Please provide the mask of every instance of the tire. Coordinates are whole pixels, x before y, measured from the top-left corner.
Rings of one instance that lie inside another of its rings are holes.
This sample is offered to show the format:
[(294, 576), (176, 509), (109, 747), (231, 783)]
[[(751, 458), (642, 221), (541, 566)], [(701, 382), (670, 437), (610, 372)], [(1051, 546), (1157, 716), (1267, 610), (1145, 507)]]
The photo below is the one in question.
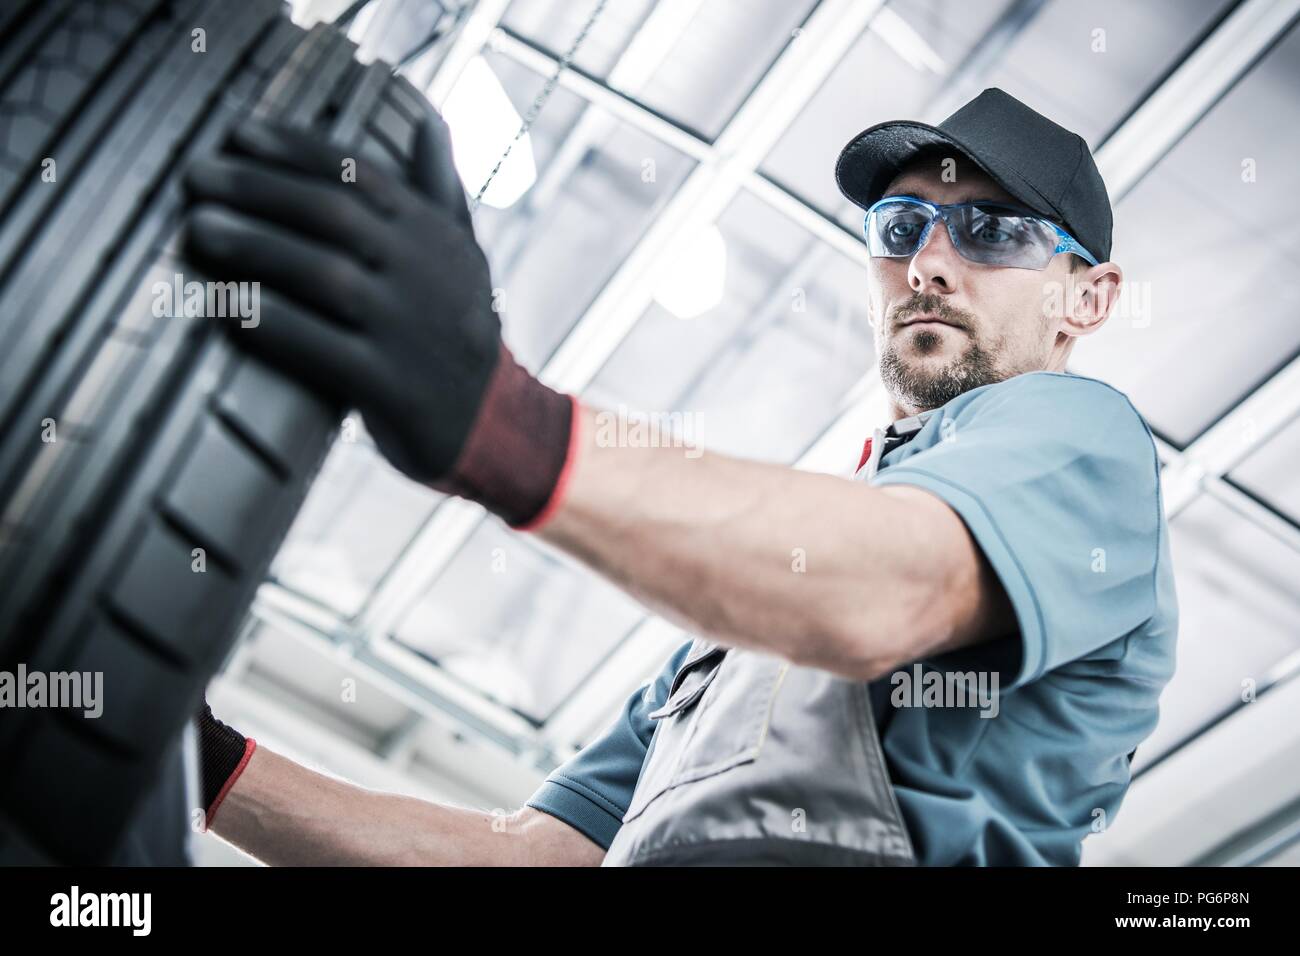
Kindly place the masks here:
[[(303, 31), (271, 0), (8, 0), (0, 17), (0, 645), (0, 671), (102, 672), (104, 706), (98, 720), (64, 708), (3, 711), (0, 727), (0, 862), (98, 863), (113, 860), (132, 819), (165, 782), (161, 770), (220, 663), (334, 436), (342, 412), (234, 348), (210, 318), (153, 315), (155, 282), (206, 280), (179, 257), (180, 173), (194, 155), (217, 148), (234, 120), (249, 112), (328, 132), (331, 140), (385, 168), (406, 172), (425, 98), (382, 63), (359, 65), (353, 45), (329, 26)], [(192, 48), (201, 27), (207, 50)]]

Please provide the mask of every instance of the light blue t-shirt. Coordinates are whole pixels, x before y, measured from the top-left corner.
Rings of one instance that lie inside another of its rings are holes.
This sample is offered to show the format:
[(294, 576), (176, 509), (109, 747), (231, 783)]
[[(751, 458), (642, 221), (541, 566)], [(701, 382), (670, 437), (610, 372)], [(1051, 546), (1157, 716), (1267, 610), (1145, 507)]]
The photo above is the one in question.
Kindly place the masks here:
[[(1097, 379), (1040, 370), (969, 391), (944, 405), (910, 441), (885, 453), (870, 484), (909, 484), (934, 492), (960, 515), (1012, 599), (1020, 632), (919, 662), (922, 675), (935, 671), (998, 673), (997, 713), (979, 706), (897, 706), (890, 698), (901, 684), (889, 674), (873, 683), (871, 697), (891, 779), (921, 865), (1077, 865), (1083, 838), (1110, 825), (1130, 782), (1129, 756), (1157, 725), (1159, 695), (1174, 671), (1177, 607), (1155, 446), (1147, 425), (1122, 393)], [(597, 739), (550, 775), (527, 804), (558, 817), (608, 848), (631, 799), (655, 726), (647, 715), (661, 704), (690, 644), (679, 648), (656, 679), (630, 697), (615, 722)]]

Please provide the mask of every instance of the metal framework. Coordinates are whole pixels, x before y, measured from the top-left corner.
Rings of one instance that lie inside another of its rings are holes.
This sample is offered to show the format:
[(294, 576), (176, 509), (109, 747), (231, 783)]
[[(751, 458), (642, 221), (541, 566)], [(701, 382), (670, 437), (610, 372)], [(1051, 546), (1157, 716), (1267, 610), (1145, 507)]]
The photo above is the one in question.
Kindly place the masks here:
[[(598, 110), (588, 110), (576, 126), (573, 145), (555, 159), (566, 170), (603, 128), (615, 121), (627, 123), (696, 161), (694, 168), (539, 374), (555, 388), (577, 392), (585, 387), (631, 331), (651, 300), (651, 277), (682, 240), (715, 220), (743, 188), (845, 257), (865, 263), (866, 253), (858, 237), (758, 171), (762, 160), (883, 6), (883, 0), (823, 0), (713, 143), (645, 107), (613, 86), (645, 75), (666, 48), (633, 44), (607, 83), (571, 67), (559, 84)], [(344, 647), (356, 663), (422, 718), (456, 721), (545, 769), (567, 754), (573, 741), (588, 737), (682, 636), (673, 626), (648, 615), (601, 665), (596, 680), (589, 680), (540, 728), (457, 684), (391, 638), (392, 630), (485, 518), (479, 506), (450, 498), (439, 505), (353, 622), (309, 606), (274, 583), (262, 586), (252, 615), (290, 629), (307, 647), (332, 655)], [(1300, 0), (1243, 0), (1108, 138), (1096, 155), (1115, 201), (1126, 195), (1269, 50), (1300, 16)], [(1228, 472), (1300, 414), (1300, 359), (1296, 357), (1182, 451), (1159, 441), (1167, 512), (1171, 521), (1203, 493), (1226, 505), (1239, 516), (1300, 552), (1300, 526), (1260, 504), (1225, 479)], [(479, 0), (442, 57), (427, 87), (433, 103), (440, 104), (467, 63), (486, 46), (543, 77), (554, 69), (556, 56), (498, 26), (509, 0)], [(799, 460), (796, 467), (835, 472), (873, 424), (868, 411), (881, 397), (873, 375), (850, 394), (835, 419)], [(1037, 12), (1040, 2), (1025, 2), (997, 24), (1004, 43)], [(671, 0), (661, 17), (682, 29), (699, 0)], [(991, 64), (977, 52), (957, 70), (971, 83)], [(418, 728), (408, 725), (389, 751), (400, 754)]]

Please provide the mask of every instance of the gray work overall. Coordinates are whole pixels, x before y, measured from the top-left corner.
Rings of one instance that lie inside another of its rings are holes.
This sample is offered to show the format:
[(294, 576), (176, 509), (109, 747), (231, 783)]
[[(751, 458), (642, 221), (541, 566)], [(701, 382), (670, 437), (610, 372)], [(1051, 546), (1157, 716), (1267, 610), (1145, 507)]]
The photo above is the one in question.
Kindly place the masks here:
[[(726, 647), (697, 637), (672, 681), (665, 704), (648, 715), (657, 725), (632, 799), (603, 865), (914, 865), (917, 860), (888, 775), (866, 684), (754, 651)], [(908, 418), (874, 435), (870, 462), (856, 475), (861, 481), (873, 476), (883, 452), (913, 436), (925, 421)]]

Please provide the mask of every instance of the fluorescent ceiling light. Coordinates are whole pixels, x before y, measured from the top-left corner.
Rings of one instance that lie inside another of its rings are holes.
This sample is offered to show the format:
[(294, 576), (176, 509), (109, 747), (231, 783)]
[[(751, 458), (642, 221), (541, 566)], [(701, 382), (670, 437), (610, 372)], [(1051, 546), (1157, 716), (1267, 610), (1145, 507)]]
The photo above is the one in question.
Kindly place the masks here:
[(722, 300), (725, 289), (727, 254), (725, 241), (717, 225), (710, 224), (685, 242), (676, 256), (672, 257), (656, 278), (653, 293), (655, 301), (680, 318), (693, 318), (716, 307)]
[[(497, 77), (483, 58), (479, 55), (467, 64), (443, 105), (442, 114), (452, 133), (454, 160), (460, 176), (472, 195), (477, 193), (520, 128), (522, 121)], [(536, 181), (537, 172), (529, 134), (524, 134), (514, 146), (481, 201), (494, 208), (507, 208), (518, 200)]]

